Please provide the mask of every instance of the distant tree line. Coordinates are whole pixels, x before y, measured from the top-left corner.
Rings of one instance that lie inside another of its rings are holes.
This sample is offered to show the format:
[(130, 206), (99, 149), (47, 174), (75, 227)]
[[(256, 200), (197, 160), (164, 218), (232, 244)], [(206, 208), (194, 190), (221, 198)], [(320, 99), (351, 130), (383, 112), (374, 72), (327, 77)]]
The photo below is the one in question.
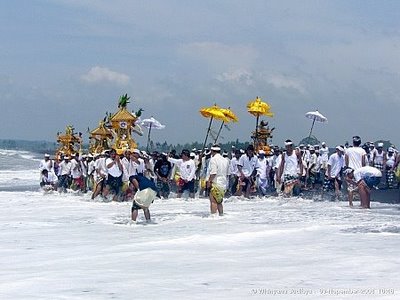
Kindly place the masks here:
[[(58, 146), (57, 142), (39, 141), (16, 140), (8, 139), (0, 139), (0, 148), (3, 149), (16, 150), (29, 151), (37, 153), (55, 153)], [(203, 143), (195, 142), (182, 144), (178, 144), (174, 145), (165, 141), (163, 143), (151, 141), (149, 148), (149, 152), (157, 151), (160, 152), (169, 152), (174, 149), (179, 153), (184, 149), (192, 150), (193, 148), (199, 149), (203, 149)], [(230, 151), (234, 145), (237, 148), (245, 149), (249, 144), (249, 142), (242, 142), (237, 139), (234, 141), (228, 142), (220, 145), (223, 150)], [(139, 150), (146, 150), (146, 146), (139, 145)], [(87, 144), (83, 146), (84, 151), (89, 148)], [(211, 142), (205, 146), (207, 147), (211, 147)]]
[[(203, 143), (196, 142), (181, 144), (168, 144), (165, 140), (163, 143), (151, 141), (149, 147), (150, 152), (156, 151), (161, 152), (165, 152), (167, 153), (174, 149), (179, 153), (184, 149), (188, 149), (190, 151), (193, 149), (198, 149), (203, 150)], [(235, 148), (244, 149), (251, 143), (247, 142), (242, 142), (236, 139), (236, 141), (232, 141), (225, 143), (221, 143), (219, 144), (223, 150), (230, 151), (233, 145)], [(139, 145), (139, 149), (146, 150), (144, 146)], [(209, 148), (213, 145), (209, 143), (205, 146)]]
[(0, 148), (2, 149), (15, 150), (30, 151), (36, 153), (54, 153), (57, 147), (57, 143), (53, 142), (43, 141), (34, 141), (20, 140), (4, 139), (0, 139)]
[[(55, 153), (58, 146), (57, 142), (39, 141), (16, 140), (8, 139), (0, 139), (0, 149), (30, 151), (36, 153)], [(196, 142), (181, 144), (170, 144), (165, 141), (163, 143), (151, 141), (149, 147), (149, 152), (157, 151), (167, 153), (174, 149), (179, 153), (184, 149), (192, 150), (193, 149), (203, 149), (203, 143)], [(237, 139), (226, 143), (220, 143), (221, 148), (226, 151), (231, 151), (233, 145), (236, 149), (246, 149), (250, 142), (242, 142)], [(298, 144), (310, 144), (312, 145), (321, 143), (314, 137), (310, 138), (305, 138)], [(379, 140), (374, 143), (384, 142), (384, 149), (386, 149), (393, 144), (389, 141), (383, 140)], [(138, 145), (140, 150), (146, 150), (146, 146)], [(83, 145), (84, 152), (87, 152), (88, 145)], [(213, 144), (209, 143), (205, 146), (210, 148)], [(333, 149), (335, 145), (328, 145)]]

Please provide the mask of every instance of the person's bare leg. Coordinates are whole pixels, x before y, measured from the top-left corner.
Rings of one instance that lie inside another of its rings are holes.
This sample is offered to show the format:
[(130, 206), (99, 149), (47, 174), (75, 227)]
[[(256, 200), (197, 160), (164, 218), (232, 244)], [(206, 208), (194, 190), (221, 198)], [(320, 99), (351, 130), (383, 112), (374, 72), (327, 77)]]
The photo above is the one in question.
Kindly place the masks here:
[(138, 210), (136, 209), (132, 209), (131, 219), (134, 221), (136, 221), (138, 214)]
[(224, 215), (223, 214), (223, 204), (221, 203), (219, 204), (217, 204), (217, 209), (220, 216)]
[(145, 217), (146, 221), (150, 221), (151, 218), (149, 208), (144, 208), (143, 210)]
[(209, 197), (210, 203), (210, 212), (211, 214), (215, 214), (217, 211), (217, 203), (211, 193), (210, 193)]
[(339, 184), (337, 180), (334, 180), (335, 192), (336, 199), (338, 199), (340, 195), (340, 193)]
[(364, 208), (370, 208), (370, 192), (368, 186), (363, 182), (365, 181), (361, 181), (358, 186), (359, 193), (360, 195), (361, 207)]
[(348, 198), (349, 206), (352, 207), (353, 207), (353, 201), (352, 203), (353, 197), (353, 191), (349, 191), (348, 194)]

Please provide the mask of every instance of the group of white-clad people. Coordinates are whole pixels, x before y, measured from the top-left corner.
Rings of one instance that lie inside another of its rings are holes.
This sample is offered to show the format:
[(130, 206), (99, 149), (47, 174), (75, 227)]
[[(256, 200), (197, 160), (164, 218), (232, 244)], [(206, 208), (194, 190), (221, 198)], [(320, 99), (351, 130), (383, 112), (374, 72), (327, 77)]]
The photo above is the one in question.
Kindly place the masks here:
[[(179, 175), (176, 184), (177, 197), (181, 197), (182, 193), (188, 191), (190, 196), (194, 198), (196, 178), (196, 172), (199, 166), (195, 161), (189, 150), (183, 150), (180, 157), (176, 157), (173, 153), (168, 154), (164, 153), (150, 155), (137, 149), (119, 155), (112, 149), (95, 156), (74, 154), (71, 158), (63, 155), (58, 163), (50, 159), (50, 155), (46, 154), (40, 164), (41, 179), (40, 185), (43, 189), (65, 191), (69, 188), (83, 191), (92, 190), (91, 198), (94, 199), (98, 196), (106, 197), (112, 192), (114, 201), (133, 199), (139, 191), (150, 190), (154, 191), (151, 201), (147, 200), (147, 206), (140, 205), (135, 199), (132, 209), (132, 220), (136, 220), (138, 210), (143, 208), (146, 220), (150, 220), (149, 206), (156, 196), (168, 198), (171, 188), (173, 170)], [(212, 213), (223, 214), (222, 201), (228, 181), (229, 162), (220, 155), (221, 149), (217, 146), (212, 146), (210, 153), (212, 157), (209, 162), (207, 186), (210, 190), (210, 208)]]
[[(348, 197), (349, 205), (353, 207), (353, 197), (358, 192), (362, 208), (370, 208), (370, 196), (372, 188), (378, 188), (382, 180), (383, 174), (386, 179), (386, 183), (381, 187), (390, 188), (398, 188), (398, 182), (396, 178), (396, 170), (399, 172), (400, 155), (394, 146), (389, 147), (387, 152), (383, 151), (383, 143), (379, 143), (375, 146), (372, 142), (361, 145), (361, 138), (358, 136), (353, 136), (352, 146), (347, 145), (345, 146), (339, 145), (335, 147), (335, 152), (328, 157), (329, 151), (323, 151), (326, 145), (322, 144), (322, 147), (312, 146), (305, 147), (301, 145), (295, 148), (290, 140), (285, 141), (286, 151), (279, 158), (275, 169), (279, 170), (276, 174), (276, 189), (287, 195), (294, 194), (295, 188), (302, 189), (319, 189), (323, 192), (334, 190), (337, 199), (341, 194), (342, 183), (345, 179), (348, 189)], [(282, 187), (279, 186), (283, 183)]]
[[(378, 185), (377, 180), (384, 172), (388, 188), (396, 188), (398, 184), (395, 174), (396, 169), (399, 165), (400, 155), (393, 146), (384, 151), (381, 142), (376, 145), (366, 143), (361, 148), (361, 138), (354, 137), (352, 146), (337, 146), (331, 155), (325, 142), (320, 145), (300, 145), (296, 148), (291, 140), (286, 140), (284, 150), (273, 146), (268, 154), (261, 150), (256, 153), (254, 147), (250, 144), (245, 150), (232, 149), (231, 153), (223, 151), (218, 144), (200, 151), (195, 149), (191, 151), (184, 149), (178, 157), (174, 150), (167, 154), (155, 152), (150, 155), (137, 149), (118, 154), (113, 149), (94, 156), (76, 154), (71, 157), (65, 156), (58, 162), (51, 160), (47, 153), (40, 163), (41, 179), (40, 185), (45, 189), (57, 189), (61, 192), (69, 188), (84, 192), (92, 190), (92, 200), (99, 196), (108, 197), (110, 193), (115, 201), (131, 200), (138, 190), (152, 189), (158, 197), (167, 198), (172, 190), (176, 193), (178, 198), (182, 197), (183, 193), (188, 192), (190, 197), (194, 198), (196, 194), (210, 198), (210, 210), (212, 214), (216, 213), (223, 214), (223, 197), (242, 196), (249, 198), (253, 195), (263, 196), (274, 193), (290, 196), (299, 194), (301, 190), (309, 190), (334, 191), (336, 198), (340, 196), (343, 179), (346, 179), (349, 189), (349, 204), (352, 205), (353, 194), (359, 193), (362, 207), (369, 208), (369, 189)], [(132, 219), (136, 219), (138, 209), (143, 208), (135, 204), (132, 210)], [(144, 209), (146, 219), (150, 219), (148, 207)]]

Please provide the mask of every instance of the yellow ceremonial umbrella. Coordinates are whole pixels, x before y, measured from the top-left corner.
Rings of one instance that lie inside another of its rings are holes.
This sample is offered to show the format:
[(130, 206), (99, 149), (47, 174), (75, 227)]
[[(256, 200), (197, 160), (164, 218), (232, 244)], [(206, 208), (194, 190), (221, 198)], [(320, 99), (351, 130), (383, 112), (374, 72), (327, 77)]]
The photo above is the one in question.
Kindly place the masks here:
[(216, 119), (227, 123), (228, 119), (221, 110), (221, 108), (215, 104), (213, 106), (200, 109), (200, 114), (205, 117), (210, 119), (209, 125), (207, 131), (205, 140), (203, 145), (203, 149), (204, 149), (207, 142), (208, 136), (209, 135), (213, 119)]
[(207, 118), (220, 120), (223, 121), (227, 121), (227, 118), (220, 107), (215, 104), (213, 106), (200, 109), (200, 111), (201, 115)]
[(262, 115), (270, 117), (272, 117), (275, 115), (270, 111), (271, 107), (259, 97), (256, 97), (256, 99), (252, 101), (250, 101), (247, 105), (247, 109), (249, 113), (256, 117), (255, 144), (257, 143), (257, 138), (259, 121), (259, 117)]
[(222, 122), (217, 135), (214, 141), (214, 145), (216, 143), (220, 134), (225, 123), (232, 122), (238, 122), (238, 119), (234, 112), (229, 108), (222, 108), (220, 109), (225, 116), (227, 120), (228, 121), (222, 121)]
[(256, 98), (255, 100), (248, 103), (247, 106), (248, 112), (257, 117), (258, 117), (261, 115), (263, 115), (271, 117), (274, 115), (270, 110), (271, 109), (269, 105), (265, 102), (262, 101), (261, 98), (257, 97)]
[(238, 119), (234, 112), (229, 108), (222, 108), (221, 110), (225, 116), (225, 117), (229, 119), (229, 121), (236, 122), (238, 122)]

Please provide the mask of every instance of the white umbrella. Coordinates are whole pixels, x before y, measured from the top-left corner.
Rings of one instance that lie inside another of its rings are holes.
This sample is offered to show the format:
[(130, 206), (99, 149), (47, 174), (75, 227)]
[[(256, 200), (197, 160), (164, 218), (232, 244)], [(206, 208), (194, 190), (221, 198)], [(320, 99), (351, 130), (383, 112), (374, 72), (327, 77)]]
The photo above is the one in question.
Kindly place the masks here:
[(149, 151), (150, 138), (151, 130), (152, 128), (159, 129), (164, 129), (165, 127), (165, 125), (163, 125), (157, 120), (152, 117), (148, 119), (143, 119), (140, 124), (145, 127), (149, 129), (148, 133), (148, 137), (146, 151)]
[(311, 137), (312, 131), (316, 120), (317, 121), (323, 123), (327, 122), (329, 120), (324, 116), (317, 110), (315, 111), (308, 112), (304, 115), (308, 118), (313, 120), (310, 132), (309, 137)]

